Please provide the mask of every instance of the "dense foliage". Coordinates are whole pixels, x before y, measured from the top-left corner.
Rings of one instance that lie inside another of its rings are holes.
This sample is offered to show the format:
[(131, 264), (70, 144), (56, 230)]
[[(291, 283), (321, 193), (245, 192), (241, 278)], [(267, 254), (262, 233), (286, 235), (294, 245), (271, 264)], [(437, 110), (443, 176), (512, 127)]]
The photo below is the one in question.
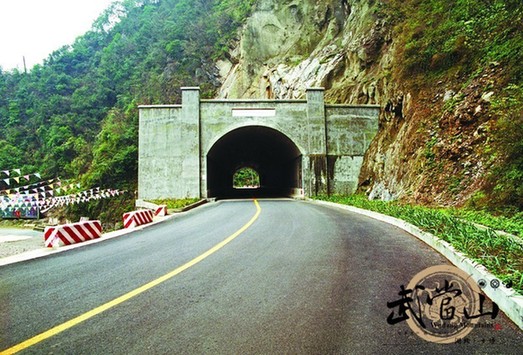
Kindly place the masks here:
[(252, 187), (260, 187), (260, 178), (258, 173), (253, 169), (248, 167), (244, 167), (236, 171), (233, 177), (233, 188)]
[[(319, 196), (318, 199), (349, 205), (373, 211), (395, 217), (408, 222), (446, 241), (459, 251), (486, 267), (491, 272), (505, 282), (510, 283), (515, 290), (523, 294), (523, 239), (518, 237), (499, 234), (492, 229), (479, 228), (471, 222), (474, 216), (463, 214), (456, 216), (455, 211), (436, 209), (393, 202), (377, 201), (369, 201), (365, 196), (355, 195), (351, 196)], [(491, 217), (491, 222), (494, 228), (502, 228), (506, 225), (504, 220), (496, 222), (496, 217)], [(523, 230), (523, 222), (514, 220), (512, 227), (519, 231)], [(461, 218), (466, 217), (468, 221)]]
[[(490, 111), (497, 121), (490, 133), (490, 140), (483, 148), (483, 155), (487, 157), (489, 174), (485, 178), (486, 183), (470, 202), (472, 207), (501, 211), (511, 214), (523, 211), (523, 65), (523, 8), (520, 0), (389, 0), (381, 2), (378, 12), (395, 26), (394, 36), (398, 49), (396, 55), (402, 64), (394, 79), (420, 91), (437, 83), (461, 82), (463, 90), (476, 78), (487, 75), (489, 66), (498, 66), (502, 69), (496, 84), (476, 89), (479, 96), (490, 91), (495, 92)], [(461, 96), (447, 102), (447, 108), (460, 102)], [(428, 154), (433, 154), (430, 148)]]
[(405, 75), (427, 74), (436, 75), (451, 69), (455, 72), (463, 70), (471, 74), (480, 67), (493, 61), (503, 62), (512, 78), (517, 81), (523, 79), (523, 69), (520, 64), (523, 51), (523, 11), (520, 0), (387, 0), (382, 10), (397, 25), (396, 32), (397, 37), (402, 43), (403, 70)]
[(86, 186), (95, 186), (134, 189), (137, 177), (137, 104), (174, 103), (179, 101), (179, 86), (201, 86), (203, 95), (212, 96), (217, 84), (213, 68), (209, 63), (223, 55), (234, 38), (238, 27), (252, 7), (253, 0), (120, 0), (113, 3), (94, 23), (91, 30), (80, 37), (70, 46), (65, 46), (55, 51), (40, 65), (36, 65), (28, 72), (0, 70), (0, 169), (20, 168), (25, 172), (40, 171), (44, 177), (81, 178)]

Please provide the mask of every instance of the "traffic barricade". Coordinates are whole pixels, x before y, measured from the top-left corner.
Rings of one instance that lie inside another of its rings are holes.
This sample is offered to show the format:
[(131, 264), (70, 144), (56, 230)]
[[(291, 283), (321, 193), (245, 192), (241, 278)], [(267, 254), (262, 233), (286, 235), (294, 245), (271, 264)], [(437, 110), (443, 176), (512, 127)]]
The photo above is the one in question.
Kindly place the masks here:
[(102, 229), (101, 222), (97, 220), (93, 221), (84, 221), (76, 223), (46, 227), (44, 231), (44, 242), (46, 247), (55, 247), (83, 242), (101, 237), (102, 233)]
[(158, 216), (163, 217), (167, 215), (167, 206), (165, 205), (159, 205), (155, 210), (155, 215)]
[(139, 210), (137, 211), (129, 212), (124, 214), (123, 217), (124, 228), (133, 228), (137, 226), (153, 222), (153, 212), (150, 210)]

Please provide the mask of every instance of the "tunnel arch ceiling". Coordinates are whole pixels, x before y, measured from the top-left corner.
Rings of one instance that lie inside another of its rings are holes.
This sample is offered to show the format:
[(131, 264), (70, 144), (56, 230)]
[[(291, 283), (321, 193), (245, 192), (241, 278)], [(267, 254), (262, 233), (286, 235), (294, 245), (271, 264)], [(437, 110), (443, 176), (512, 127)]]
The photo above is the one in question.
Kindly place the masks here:
[(250, 166), (259, 173), (266, 192), (283, 195), (294, 189), (295, 194), (302, 197), (333, 193), (350, 194), (356, 190), (364, 155), (378, 129), (379, 105), (325, 105), (323, 88), (306, 88), (305, 99), (293, 100), (233, 99), (202, 100), (198, 87), (181, 88), (181, 105), (139, 105), (138, 166), (138, 200), (151, 200), (169, 198), (204, 198), (226, 194), (232, 187), (232, 173), (242, 166)]
[[(252, 197), (275, 196), (291, 196), (297, 194), (303, 185), (302, 165), (303, 157), (302, 153), (293, 141), (284, 134), (272, 128), (254, 125), (235, 129), (224, 135), (213, 144), (206, 157), (207, 169), (207, 197)], [(260, 189), (243, 189), (239, 190), (233, 188), (233, 174), (242, 167), (250, 167), (257, 171), (260, 177)]]

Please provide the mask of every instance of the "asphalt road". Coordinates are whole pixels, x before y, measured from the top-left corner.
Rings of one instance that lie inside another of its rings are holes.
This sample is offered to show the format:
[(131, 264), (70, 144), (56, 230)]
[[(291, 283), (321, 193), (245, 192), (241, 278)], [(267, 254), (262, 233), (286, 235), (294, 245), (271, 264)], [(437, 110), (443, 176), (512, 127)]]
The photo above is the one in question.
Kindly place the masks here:
[[(429, 266), (447, 264), (446, 259), (402, 230), (360, 215), (303, 202), (288, 200), (260, 200), (261, 212), (252, 225), (223, 247), (161, 283), (135, 296), (131, 295), (115, 306), (41, 341), (35, 341), (21, 353), (90, 354), (369, 354), (454, 354), (521, 354), (523, 333), (501, 314), (494, 320), (497, 330), (486, 328), (474, 329), (463, 342), (443, 345), (428, 342), (415, 335), (405, 322), (389, 325), (386, 318), (391, 312), (386, 303), (399, 299), (400, 285), (406, 285), (415, 274)], [(122, 296), (190, 262), (236, 232), (256, 214), (256, 205), (251, 201), (225, 201), (205, 206), (180, 217), (135, 233), (41, 259), (0, 267), (0, 352)]]

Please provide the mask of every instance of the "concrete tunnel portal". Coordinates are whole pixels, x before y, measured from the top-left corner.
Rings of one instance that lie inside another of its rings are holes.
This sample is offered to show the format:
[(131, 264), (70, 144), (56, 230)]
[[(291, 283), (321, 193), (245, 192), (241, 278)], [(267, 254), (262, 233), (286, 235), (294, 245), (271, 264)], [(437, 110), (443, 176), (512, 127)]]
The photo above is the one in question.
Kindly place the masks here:
[[(262, 126), (248, 126), (246, 127), (238, 128), (224, 135), (216, 141), (210, 149), (206, 157), (207, 163), (207, 191), (208, 197), (223, 198), (272, 197), (285, 197), (295, 195), (303, 186), (302, 169), (302, 154), (294, 142), (284, 134), (275, 129)], [(236, 171), (245, 167), (249, 167), (256, 171), (260, 178), (260, 188), (238, 189), (233, 187), (233, 177)]]
[[(325, 104), (324, 88), (306, 88), (304, 99), (201, 99), (199, 87), (183, 87), (181, 91), (181, 104), (139, 105), (138, 200), (152, 200), (163, 199), (283, 196), (306, 197), (329, 193), (350, 194), (357, 190), (359, 176), (365, 153), (378, 130), (379, 105), (367, 105)], [(250, 179), (245, 176), (259, 176), (261, 181)], [(244, 186), (261, 186), (256, 189), (249, 189)], [(234, 180), (235, 172), (239, 178)]]

